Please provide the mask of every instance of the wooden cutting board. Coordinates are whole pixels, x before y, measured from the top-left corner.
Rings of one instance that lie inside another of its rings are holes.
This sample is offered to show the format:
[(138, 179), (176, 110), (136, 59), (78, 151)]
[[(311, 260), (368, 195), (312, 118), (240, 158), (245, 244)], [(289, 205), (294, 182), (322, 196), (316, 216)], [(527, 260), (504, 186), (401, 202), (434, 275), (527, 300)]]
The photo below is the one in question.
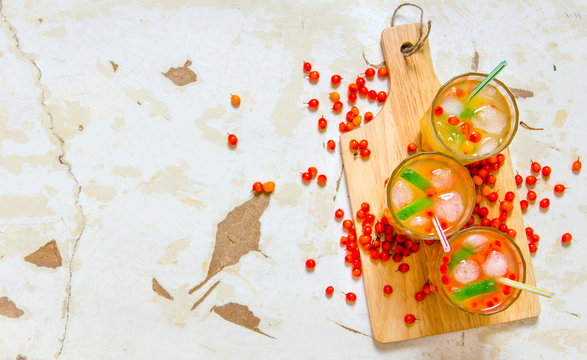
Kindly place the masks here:
[[(341, 136), (340, 145), (352, 213), (359, 233), (361, 228), (355, 216), (362, 202), (369, 202), (378, 219), (386, 205), (385, 180), (402, 160), (408, 156), (407, 143), (414, 142), (420, 145), (420, 120), (441, 85), (434, 72), (428, 42), (417, 52), (406, 59), (399, 50), (404, 43), (416, 43), (419, 37), (419, 24), (409, 24), (385, 29), (382, 34), (382, 46), (389, 74), (390, 86), (387, 100), (380, 111), (371, 122)], [(434, 293), (421, 302), (415, 300), (414, 295), (427, 281), (427, 265), (437, 245), (429, 246), (422, 241), (419, 252), (403, 259), (411, 266), (407, 274), (396, 271), (399, 264), (390, 259), (387, 263), (372, 260), (367, 252), (361, 250), (364, 282), (374, 339), (383, 343), (399, 341), (528, 318), (537, 317), (540, 311), (538, 296), (524, 292), (513, 306), (502, 312), (491, 316), (469, 315), (446, 304)], [(514, 209), (506, 224), (517, 231), (516, 241), (522, 250), (527, 264), (527, 284), (535, 285), (535, 278), (526, 239), (522, 215), (518, 199), (515, 199)], [(509, 150), (503, 151), (506, 161), (496, 175), (498, 179), (495, 189), (500, 194), (510, 191), (517, 193)], [(367, 139), (372, 153), (369, 159), (363, 160), (360, 156), (354, 157), (348, 145), (351, 139)], [(417, 320), (413, 325), (406, 325), (403, 319), (407, 313), (415, 314)], [(485, 204), (490, 210), (490, 217), (497, 217), (499, 212), (496, 206)], [(383, 288), (386, 284), (392, 285), (394, 292), (390, 295), (384, 295)]]

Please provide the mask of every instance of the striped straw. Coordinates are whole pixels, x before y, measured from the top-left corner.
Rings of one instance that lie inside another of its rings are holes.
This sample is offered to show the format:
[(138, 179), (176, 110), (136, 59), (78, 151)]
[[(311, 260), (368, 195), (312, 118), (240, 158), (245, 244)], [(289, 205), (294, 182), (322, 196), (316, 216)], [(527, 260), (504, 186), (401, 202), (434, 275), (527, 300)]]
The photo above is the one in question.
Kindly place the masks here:
[(433, 223), (442, 244), (443, 248), (445, 252), (450, 252), (451, 248), (447, 238), (438, 219), (435, 214), (433, 218)]
[(499, 283), (513, 287), (519, 289), (528, 291), (538, 295), (544, 296), (550, 298), (554, 295), (554, 293), (541, 289), (532, 286), (506, 278), (500, 277), (496, 278), (496, 280)]
[(468, 97), (468, 101), (471, 101), (473, 97), (477, 95), (498, 73), (507, 65), (507, 61), (502, 61), (491, 73), (487, 75), (485, 79), (475, 87)]

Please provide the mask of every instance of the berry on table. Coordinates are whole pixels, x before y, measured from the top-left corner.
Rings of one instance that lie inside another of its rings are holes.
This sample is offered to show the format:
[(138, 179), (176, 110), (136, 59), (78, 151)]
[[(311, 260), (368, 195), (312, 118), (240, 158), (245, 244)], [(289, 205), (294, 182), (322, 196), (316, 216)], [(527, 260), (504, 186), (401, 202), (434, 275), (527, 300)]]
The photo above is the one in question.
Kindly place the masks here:
[(317, 109), (319, 105), (319, 101), (316, 99), (311, 99), (307, 104), (310, 109)]
[(572, 239), (572, 235), (569, 233), (565, 233), (562, 235), (561, 242), (564, 244), (568, 244), (570, 243)]
[(371, 112), (366, 112), (364, 115), (364, 122), (366, 123), (372, 120), (373, 118), (373, 113)]
[(358, 85), (355, 83), (350, 83), (348, 86), (348, 88), (349, 92), (354, 93), (356, 93), (358, 90)]
[(412, 142), (408, 144), (407, 149), (409, 152), (413, 152), (417, 150), (417, 144)]
[(399, 265), (398, 270), (403, 273), (407, 272), (408, 270), (409, 272), (409, 268), (410, 268), (408, 264), (407, 263), (403, 263)]
[(229, 145), (234, 146), (236, 146), (238, 142), (238, 140), (237, 136), (233, 134), (229, 134), (228, 137), (228, 141)]
[(316, 265), (316, 264), (315, 260), (311, 259), (307, 259), (305, 265), (306, 263), (306, 268), (309, 269), (314, 269)]
[(521, 210), (523, 211), (527, 210), (528, 206), (529, 206), (529, 202), (526, 200), (521, 200), (520, 203)]
[(334, 291), (334, 288), (332, 286), (328, 286), (325, 290), (325, 293), (328, 297), (329, 296), (333, 295)]
[(387, 76), (388, 72), (386, 68), (384, 67), (379, 67), (378, 71), (377, 72), (379, 77), (383, 77)]
[(306, 182), (307, 182), (311, 181), (312, 177), (312, 176), (309, 172), (305, 172), (301, 174), (302, 180)]
[(369, 78), (370, 78), (374, 77), (375, 73), (375, 70), (372, 68), (367, 68), (365, 71), (365, 76)]
[(323, 174), (319, 175), (318, 174), (317, 181), (318, 185), (324, 186), (325, 185), (327, 181), (327, 177)]
[(317, 171), (316, 167), (312, 167), (314, 166), (308, 168), (308, 172), (309, 172), (312, 178), (316, 177), (317, 173)]
[(541, 168), (541, 164), (537, 162), (533, 162), (532, 160), (531, 165), (531, 171), (535, 173), (536, 173), (540, 172)]
[(382, 91), (378, 92), (377, 96), (377, 100), (380, 102), (381, 102), (385, 101), (387, 97), (387, 93), (385, 91)]
[(318, 121), (318, 128), (321, 130), (325, 130), (327, 128), (327, 124), (328, 124), (326, 119), (322, 116)]
[(359, 142), (357, 140), (353, 139), (352, 138), (349, 142), (349, 147), (354, 150), (358, 148), (359, 146)]
[(385, 285), (383, 289), (384, 294), (388, 295), (392, 294), (393, 290), (392, 286), (390, 285)]
[(375, 100), (377, 97), (377, 92), (374, 90), (370, 90), (368, 93), (368, 98), (371, 100)]
[(534, 175), (530, 175), (526, 177), (526, 184), (529, 186), (535, 185), (537, 181), (537, 179)]
[(424, 292), (420, 291), (419, 291), (415, 293), (415, 299), (418, 301), (423, 301), (425, 297), (425, 296)]
[(252, 187), (253, 191), (257, 192), (258, 193), (262, 191), (263, 191), (263, 184), (260, 182), (255, 182)]
[(270, 193), (274, 191), (275, 187), (275, 183), (272, 181), (268, 181), (263, 184), (263, 190), (268, 193)]
[(361, 157), (366, 158), (370, 156), (371, 154), (371, 153), (370, 149), (361, 149), (360, 153)]
[(578, 172), (580, 171), (582, 167), (582, 164), (579, 157), (577, 160), (572, 163), (572, 171), (574, 172)]
[(546, 209), (548, 208), (550, 204), (550, 200), (547, 198), (545, 198), (541, 200), (539, 204), (542, 209)]
[(310, 72), (312, 68), (312, 67), (311, 63), (307, 62), (304, 62), (303, 64), (303, 68), (305, 72)]
[(520, 186), (523, 182), (523, 177), (521, 175), (517, 174), (516, 176), (515, 174), (515, 179), (516, 185)]
[(355, 277), (360, 277), (361, 275), (361, 269), (357, 267), (354, 267), (352, 270), (352, 276)]
[(529, 201), (533, 201), (536, 200), (537, 196), (537, 195), (534, 191), (530, 190), (527, 193), (527, 198)]
[(334, 74), (336, 75), (332, 75), (331, 80), (332, 85), (336, 85), (340, 84), (340, 83), (342, 79), (340, 75)]
[(491, 192), (488, 196), (488, 200), (491, 202), (496, 202), (498, 198), (498, 194), (495, 192)]
[(339, 100), (340, 100), (340, 94), (337, 92), (331, 92), (329, 95), (330, 99), (334, 102), (335, 102)]
[(352, 292), (347, 292), (345, 296), (347, 301), (353, 303), (357, 300), (357, 298), (356, 294)]
[(515, 196), (515, 194), (513, 192), (509, 191), (505, 194), (505, 197), (504, 197), (506, 201), (512, 202), (514, 200)]
[(541, 172), (543, 177), (547, 177), (550, 176), (552, 170), (551, 169), (549, 166), (543, 166)]
[(241, 100), (239, 96), (234, 94), (232, 95), (231, 96), (231, 103), (234, 107), (238, 107), (240, 104)]
[(328, 150), (333, 151), (335, 150), (336, 144), (334, 140), (328, 140), (327, 142), (327, 146)]
[(365, 86), (365, 79), (361, 77), (357, 77), (355, 81), (356, 85), (360, 88)]
[(333, 105), (332, 109), (336, 112), (341, 111), (343, 107), (343, 103), (340, 101), (336, 101)]
[(348, 94), (348, 100), (351, 104), (352, 103), (356, 102), (357, 98), (357, 97), (356, 93), (352, 93), (354, 92)]
[(554, 193), (558, 194), (562, 194), (565, 190), (566, 189), (565, 185), (561, 184), (556, 184), (554, 187)]
[(534, 253), (537, 251), (537, 246), (534, 242), (530, 242), (529, 244), (528, 242), (529, 252), (533, 254)]
[(363, 139), (359, 141), (359, 148), (362, 149), (366, 149), (368, 146), (368, 140), (364, 139)]
[(320, 76), (318, 71), (311, 71), (308, 76), (310, 80), (310, 81), (314, 82), (318, 81), (319, 77)]

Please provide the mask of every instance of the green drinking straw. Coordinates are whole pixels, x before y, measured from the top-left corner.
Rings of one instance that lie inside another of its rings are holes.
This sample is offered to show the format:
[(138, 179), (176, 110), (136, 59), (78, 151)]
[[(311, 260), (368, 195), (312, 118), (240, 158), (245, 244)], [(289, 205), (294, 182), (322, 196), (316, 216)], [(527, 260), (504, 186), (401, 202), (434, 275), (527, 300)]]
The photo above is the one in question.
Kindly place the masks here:
[(482, 82), (478, 84), (470, 94), (468, 98), (469, 103), (473, 98), (475, 96), (497, 75), (507, 64), (507, 61), (504, 60), (490, 73), (487, 76)]

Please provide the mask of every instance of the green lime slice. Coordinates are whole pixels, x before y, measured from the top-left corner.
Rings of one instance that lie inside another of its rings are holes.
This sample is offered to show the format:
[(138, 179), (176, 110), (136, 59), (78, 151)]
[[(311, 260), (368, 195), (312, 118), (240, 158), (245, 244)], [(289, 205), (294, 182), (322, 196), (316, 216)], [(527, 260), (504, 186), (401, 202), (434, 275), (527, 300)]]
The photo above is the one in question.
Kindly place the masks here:
[(400, 176), (407, 181), (421, 190), (425, 192), (427, 188), (432, 186), (429, 180), (425, 178), (421, 175), (412, 169), (406, 167), (401, 172)]
[(463, 111), (460, 115), (461, 118), (466, 119), (470, 118), (473, 116), (474, 112), (474, 110), (468, 107), (465, 107)]
[(427, 196), (425, 196), (418, 199), (407, 205), (398, 211), (396, 213), (397, 218), (403, 221), (408, 219), (417, 213), (424, 210), (429, 207), (433, 205), (433, 202), (431, 198)]
[(455, 267), (462, 261), (467, 259), (472, 255), (474, 254), (474, 250), (472, 247), (468, 246), (464, 246), (464, 247), (455, 252), (451, 257), (451, 259), (448, 265), (449, 270), (451, 270)]
[(497, 284), (494, 278), (483, 280), (478, 282), (467, 285), (458, 290), (452, 292), (453, 299), (457, 302), (461, 302), (472, 297), (496, 291), (497, 289)]

